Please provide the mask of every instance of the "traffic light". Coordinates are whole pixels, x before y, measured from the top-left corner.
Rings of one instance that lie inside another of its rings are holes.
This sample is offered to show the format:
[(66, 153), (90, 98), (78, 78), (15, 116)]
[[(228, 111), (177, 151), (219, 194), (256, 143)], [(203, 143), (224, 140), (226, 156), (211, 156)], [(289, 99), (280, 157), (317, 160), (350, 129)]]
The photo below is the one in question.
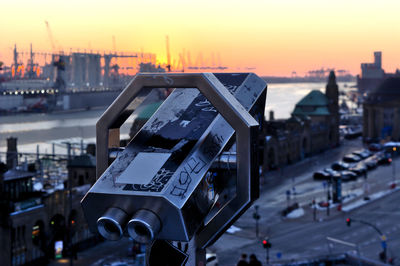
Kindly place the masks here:
[(265, 239), (261, 242), (263, 243), (263, 247), (266, 248), (271, 248), (271, 243), (267, 240)]
[(347, 227), (348, 225), (350, 228), (351, 224), (351, 220), (352, 219), (348, 218), (346, 220)]

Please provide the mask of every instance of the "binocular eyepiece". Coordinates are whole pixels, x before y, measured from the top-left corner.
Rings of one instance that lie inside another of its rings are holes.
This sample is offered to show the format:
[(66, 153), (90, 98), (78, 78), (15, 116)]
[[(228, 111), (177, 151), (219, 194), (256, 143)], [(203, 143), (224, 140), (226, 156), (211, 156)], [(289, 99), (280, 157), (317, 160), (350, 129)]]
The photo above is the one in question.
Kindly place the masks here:
[[(86, 194), (82, 201), (82, 206), (91, 232), (97, 231), (107, 240), (117, 240), (127, 234), (139, 243), (150, 244), (155, 240), (188, 242), (197, 234), (197, 244), (204, 248), (214, 242), (251, 204), (258, 196), (258, 167), (257, 158), (263, 114), (265, 110), (266, 84), (264, 80), (251, 73), (232, 73), (156, 74), (138, 74), (102, 116), (96, 125), (96, 169), (98, 179)], [(119, 131), (113, 129), (119, 129), (130, 115), (146, 114), (156, 106), (156, 109), (124, 149), (118, 150), (111, 150), (110, 142)], [(162, 88), (173, 88), (166, 99), (147, 90)], [(229, 173), (229, 180), (222, 175), (210, 175), (216, 169)]]
[(140, 209), (134, 214), (130, 220), (128, 214), (120, 208), (114, 207), (110, 207), (97, 221), (97, 227), (99, 232), (105, 239), (112, 240), (119, 240), (123, 236), (125, 228), (127, 228), (127, 231), (130, 237), (136, 241), (143, 244), (148, 244), (152, 242), (156, 237), (161, 228), (161, 222), (158, 216), (151, 211), (144, 209)]

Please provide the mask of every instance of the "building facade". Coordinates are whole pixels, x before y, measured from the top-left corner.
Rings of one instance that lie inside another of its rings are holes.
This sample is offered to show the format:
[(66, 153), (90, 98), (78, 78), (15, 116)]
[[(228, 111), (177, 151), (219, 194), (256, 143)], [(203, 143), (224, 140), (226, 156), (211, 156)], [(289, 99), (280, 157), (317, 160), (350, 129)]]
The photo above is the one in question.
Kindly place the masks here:
[(317, 90), (313, 90), (297, 103), (290, 119), (284, 120), (274, 120), (271, 114), (269, 121), (265, 121), (266, 147), (264, 151), (264, 169), (273, 169), (283, 165), (292, 163), (308, 156), (339, 145), (339, 107), (338, 100), (339, 94), (334, 72), (331, 72), (328, 79), (328, 83), (326, 86), (325, 94)]
[(62, 187), (38, 191), (33, 189), (34, 180), (36, 173), (22, 170), (18, 168), (8, 169), (4, 163), (0, 170), (0, 246), (0, 257), (1, 265), (22, 265), (26, 264), (37, 265), (45, 265), (47, 261), (76, 254), (76, 251), (83, 247), (99, 240), (98, 235), (93, 235), (89, 230), (81, 208), (80, 201), (93, 183), (95, 179), (94, 166), (90, 156), (83, 155), (83, 161), (79, 160), (80, 156), (71, 161), (69, 168), (71, 183), (67, 181)]
[(363, 137), (364, 141), (374, 141), (387, 140), (400, 141), (400, 77), (389, 77), (382, 84), (370, 93), (368, 95), (363, 104)]

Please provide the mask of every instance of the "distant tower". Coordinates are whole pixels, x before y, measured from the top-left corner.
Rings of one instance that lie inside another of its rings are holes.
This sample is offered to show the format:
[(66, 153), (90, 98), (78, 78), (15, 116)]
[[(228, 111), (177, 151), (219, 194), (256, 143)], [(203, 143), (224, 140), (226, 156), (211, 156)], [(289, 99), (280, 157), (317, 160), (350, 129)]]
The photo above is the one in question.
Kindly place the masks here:
[(328, 82), (326, 86), (325, 94), (328, 99), (329, 102), (328, 107), (331, 114), (329, 123), (330, 127), (329, 140), (331, 144), (331, 146), (335, 146), (339, 145), (339, 95), (338, 86), (336, 82), (336, 79), (334, 71), (331, 71), (329, 75)]
[(6, 161), (7, 167), (8, 169), (12, 169), (16, 167), (18, 165), (18, 161), (17, 142), (17, 138), (12, 137), (8, 137), (10, 138), (7, 138), (7, 156)]
[(382, 68), (382, 53), (381, 51), (378, 51), (374, 52), (374, 63), (377, 68), (380, 69)]
[(13, 52), (13, 62), (14, 60), (13, 67), (13, 73), (12, 75), (16, 77), (19, 77), (18, 70), (19, 65), (18, 61), (18, 57), (19, 53), (17, 52), (17, 48), (16, 44), (15, 44)]

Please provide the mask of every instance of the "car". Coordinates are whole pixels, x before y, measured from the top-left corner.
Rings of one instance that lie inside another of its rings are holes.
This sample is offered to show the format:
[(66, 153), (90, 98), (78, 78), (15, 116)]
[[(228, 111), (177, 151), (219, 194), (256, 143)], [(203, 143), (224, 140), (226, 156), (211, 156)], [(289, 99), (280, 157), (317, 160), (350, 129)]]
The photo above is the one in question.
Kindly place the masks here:
[(358, 176), (366, 174), (367, 170), (367, 169), (366, 165), (362, 162), (360, 162), (356, 164), (355, 165), (350, 167), (348, 170), (355, 173)]
[(342, 182), (346, 182), (353, 181), (357, 179), (357, 175), (353, 172), (346, 170), (342, 171), (341, 170), (340, 174)]
[(362, 158), (360, 156), (353, 154), (347, 154), (347, 155), (343, 157), (343, 161), (349, 163), (359, 162)]
[(209, 266), (217, 266), (218, 264), (218, 259), (216, 254), (214, 253), (206, 253), (206, 265)]
[(326, 168), (322, 171), (329, 173), (331, 176), (331, 178), (335, 178), (340, 177), (340, 173), (339, 172), (334, 170), (330, 168)]
[(339, 173), (331, 168), (324, 168), (323, 171), (329, 173), (331, 175), (335, 175), (339, 174)]
[(382, 150), (382, 145), (377, 143), (371, 143), (368, 147), (369, 150), (373, 152), (377, 152)]
[(347, 170), (350, 166), (349, 164), (341, 161), (337, 162), (336, 162), (331, 165), (331, 168), (336, 171)]
[(378, 161), (376, 157), (373, 156), (368, 158), (363, 161), (365, 165), (367, 168), (367, 170), (371, 170), (377, 167), (378, 163)]
[(392, 159), (390, 155), (391, 154), (380, 152), (374, 155), (376, 158), (379, 166), (380, 165), (386, 165), (391, 163), (392, 161)]
[(371, 156), (372, 156), (372, 154), (369, 150), (366, 149), (362, 150), (354, 151), (352, 154), (356, 155), (363, 159), (365, 159)]
[(331, 174), (327, 173), (329, 172), (321, 171), (316, 171), (318, 172), (314, 172), (313, 177), (314, 180), (329, 180), (331, 178)]

